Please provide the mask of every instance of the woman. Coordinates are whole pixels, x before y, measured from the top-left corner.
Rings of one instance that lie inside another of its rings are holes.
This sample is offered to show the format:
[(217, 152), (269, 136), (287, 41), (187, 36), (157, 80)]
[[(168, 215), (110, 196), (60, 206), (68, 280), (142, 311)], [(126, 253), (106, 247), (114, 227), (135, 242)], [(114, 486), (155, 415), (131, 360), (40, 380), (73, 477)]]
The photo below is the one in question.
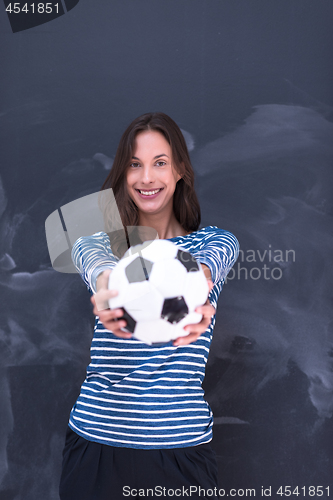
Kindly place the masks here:
[(60, 489), (61, 500), (95, 500), (118, 499), (130, 496), (172, 496), (204, 498), (206, 491), (217, 487), (216, 461), (209, 442), (212, 438), (213, 417), (210, 407), (203, 397), (202, 383), (215, 321), (215, 309), (224, 279), (237, 258), (239, 249), (237, 239), (230, 233), (212, 226), (198, 230), (200, 222), (200, 209), (194, 189), (194, 176), (184, 138), (179, 128), (171, 118), (162, 113), (150, 113), (141, 116), (132, 122), (122, 136), (111, 171), (102, 188), (112, 188), (124, 226), (147, 226), (157, 231), (159, 238), (171, 240), (194, 255), (201, 264), (209, 281), (210, 294), (207, 303), (196, 310), (203, 315), (201, 323), (185, 326), (189, 334), (162, 346), (150, 346), (131, 338), (131, 334), (125, 331), (126, 323), (122, 318), (122, 310), (108, 310), (107, 300), (118, 293), (107, 289), (108, 276), (117, 261), (111, 247), (108, 235), (102, 232), (90, 237), (80, 238), (74, 245), (72, 254), (74, 262), (83, 279), (94, 294), (92, 301), (96, 317), (95, 332), (91, 349), (91, 361), (78, 399), (71, 412), (63, 458), (63, 468)]

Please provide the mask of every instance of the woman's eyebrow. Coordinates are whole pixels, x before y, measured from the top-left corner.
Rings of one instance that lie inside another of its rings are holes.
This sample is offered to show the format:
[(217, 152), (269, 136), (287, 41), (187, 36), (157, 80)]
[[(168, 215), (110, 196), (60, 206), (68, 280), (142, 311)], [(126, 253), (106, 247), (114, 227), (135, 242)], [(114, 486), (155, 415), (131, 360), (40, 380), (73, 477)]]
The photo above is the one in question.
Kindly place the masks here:
[[(169, 158), (168, 155), (164, 154), (161, 154), (156, 156), (152, 159), (156, 159), (160, 157), (165, 156)], [(132, 159), (138, 160), (140, 159), (134, 156), (132, 156)]]

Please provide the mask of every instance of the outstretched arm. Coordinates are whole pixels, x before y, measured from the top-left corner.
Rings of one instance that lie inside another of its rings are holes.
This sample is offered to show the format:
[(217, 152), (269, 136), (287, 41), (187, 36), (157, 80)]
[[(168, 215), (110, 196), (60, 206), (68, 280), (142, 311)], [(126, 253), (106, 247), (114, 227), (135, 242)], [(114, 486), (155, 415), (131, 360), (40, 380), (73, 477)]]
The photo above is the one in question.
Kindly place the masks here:
[(186, 326), (184, 330), (189, 331), (189, 335), (177, 338), (174, 342), (174, 345), (185, 345), (197, 340), (201, 334), (205, 332), (209, 326), (216, 311), (217, 301), (218, 296), (225, 278), (238, 257), (239, 249), (239, 243), (233, 234), (227, 231), (222, 230), (212, 225), (206, 233), (200, 245), (200, 248), (193, 252), (194, 257), (200, 262), (208, 281), (210, 292), (215, 286), (215, 293), (210, 294), (211, 303), (208, 299), (205, 305), (197, 308), (196, 312), (202, 314), (202, 319), (200, 323)]
[(72, 250), (72, 260), (79, 274), (89, 289), (94, 293), (96, 293), (96, 284), (97, 278), (103, 271), (114, 268), (119, 259), (114, 256), (112, 252), (108, 235), (102, 231), (91, 236), (80, 237), (74, 244)]

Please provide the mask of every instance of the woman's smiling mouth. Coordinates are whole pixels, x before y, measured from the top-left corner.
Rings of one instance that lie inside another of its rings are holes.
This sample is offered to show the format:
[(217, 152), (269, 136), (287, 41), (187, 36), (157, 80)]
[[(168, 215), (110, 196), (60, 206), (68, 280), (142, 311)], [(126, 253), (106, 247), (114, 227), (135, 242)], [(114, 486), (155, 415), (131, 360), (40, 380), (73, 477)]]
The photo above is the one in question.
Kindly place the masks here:
[(164, 188), (157, 188), (159, 189), (149, 190), (144, 190), (136, 189), (137, 192), (144, 198), (148, 198), (154, 197), (160, 193)]

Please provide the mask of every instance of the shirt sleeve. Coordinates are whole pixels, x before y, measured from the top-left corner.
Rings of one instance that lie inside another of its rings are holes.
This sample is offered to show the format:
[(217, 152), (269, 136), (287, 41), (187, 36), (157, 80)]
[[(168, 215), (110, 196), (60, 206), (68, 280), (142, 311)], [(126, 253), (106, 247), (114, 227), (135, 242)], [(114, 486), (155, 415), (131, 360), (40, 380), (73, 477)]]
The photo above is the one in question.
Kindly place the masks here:
[(113, 269), (119, 260), (118, 258), (113, 255), (110, 244), (110, 240), (107, 234), (102, 231), (91, 236), (80, 237), (74, 244), (72, 250), (72, 259), (75, 267), (90, 291), (96, 294), (96, 281), (99, 274), (106, 270)]
[(239, 244), (237, 238), (231, 233), (214, 226), (209, 227), (204, 229), (200, 245), (193, 253), (194, 257), (201, 263), (206, 265), (210, 268), (213, 283), (223, 283), (228, 273), (238, 258), (239, 250)]

